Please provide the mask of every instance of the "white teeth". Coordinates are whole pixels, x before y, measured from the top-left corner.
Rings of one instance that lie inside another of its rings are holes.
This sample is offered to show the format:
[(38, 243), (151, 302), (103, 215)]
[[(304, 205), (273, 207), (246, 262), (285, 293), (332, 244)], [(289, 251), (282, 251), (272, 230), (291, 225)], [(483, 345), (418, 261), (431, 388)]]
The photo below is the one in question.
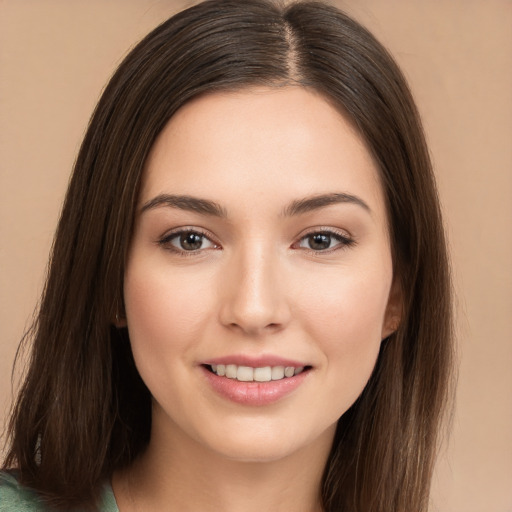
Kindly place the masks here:
[(248, 382), (253, 381), (254, 369), (250, 367), (243, 366), (239, 366), (237, 370), (236, 377), (237, 381)]
[(285, 378), (286, 377), (290, 377), (294, 376), (295, 367), (286, 367), (284, 371)]
[(254, 381), (261, 382), (268, 382), (272, 380), (272, 373), (271, 368), (269, 365), (268, 367), (256, 368), (254, 370)]
[(232, 379), (236, 379), (237, 375), (237, 366), (232, 364), (227, 364), (226, 367), (225, 376)]
[(211, 365), (211, 370), (219, 376), (224, 376), (231, 379), (235, 379), (241, 382), (250, 382), (254, 381), (259, 382), (267, 382), (279, 380), (292, 377), (299, 374), (304, 371), (304, 366), (292, 367), (276, 366), (272, 367), (268, 366), (255, 368), (246, 366), (239, 366), (232, 364), (225, 365), (220, 364), (216, 365)]
[(284, 378), (284, 366), (275, 366), (277, 367), (272, 367), (271, 372), (271, 379), (274, 380), (280, 380)]

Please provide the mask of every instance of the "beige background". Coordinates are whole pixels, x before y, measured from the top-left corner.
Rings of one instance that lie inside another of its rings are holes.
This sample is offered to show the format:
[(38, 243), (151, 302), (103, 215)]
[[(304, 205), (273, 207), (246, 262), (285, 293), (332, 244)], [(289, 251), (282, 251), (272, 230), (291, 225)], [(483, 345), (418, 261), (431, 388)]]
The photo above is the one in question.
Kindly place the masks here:
[[(461, 361), (457, 406), (452, 437), (438, 464), (431, 510), (441, 512), (512, 512), (512, 142), (512, 0), (354, 0), (336, 2), (372, 29), (397, 58), (410, 81), (424, 121), (435, 165), (450, 239), (457, 296), (457, 328)], [(40, 293), (48, 253), (72, 163), (91, 112), (106, 81), (127, 50), (152, 27), (189, 2), (174, 0), (0, 0), (0, 423), (5, 419), (12, 395), (10, 376), (15, 350)]]

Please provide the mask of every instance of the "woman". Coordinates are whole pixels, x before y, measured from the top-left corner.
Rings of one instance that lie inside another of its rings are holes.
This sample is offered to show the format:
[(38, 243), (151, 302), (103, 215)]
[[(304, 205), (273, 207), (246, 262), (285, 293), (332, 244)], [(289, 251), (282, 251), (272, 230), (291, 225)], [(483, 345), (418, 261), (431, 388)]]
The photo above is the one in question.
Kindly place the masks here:
[(153, 31), (124, 60), (100, 99), (78, 156), (56, 236), (50, 270), (39, 314), (31, 333), (34, 343), (30, 366), (12, 415), (9, 448), (0, 487), (0, 510), (18, 500), (24, 509), (183, 510), (425, 511), (441, 419), (449, 383), (451, 363), (451, 316), (449, 275), (443, 231), (434, 181), (417, 111), (403, 77), (389, 55), (367, 31), (338, 10), (319, 3), (298, 3), (282, 8), (268, 1), (210, 0), (178, 14)]

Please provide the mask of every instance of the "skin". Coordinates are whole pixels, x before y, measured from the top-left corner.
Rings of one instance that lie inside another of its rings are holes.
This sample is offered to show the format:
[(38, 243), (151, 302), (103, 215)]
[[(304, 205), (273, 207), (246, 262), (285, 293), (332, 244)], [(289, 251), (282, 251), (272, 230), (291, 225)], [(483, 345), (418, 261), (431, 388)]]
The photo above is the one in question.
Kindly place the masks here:
[[(126, 321), (138, 370), (153, 395), (153, 425), (149, 448), (131, 468), (114, 476), (114, 488), (121, 510), (320, 511), (320, 482), (338, 419), (354, 402), (371, 376), (382, 340), (396, 327), (399, 300), (395, 292), (384, 197), (376, 166), (356, 131), (343, 115), (319, 94), (301, 87), (251, 89), (203, 96), (186, 104), (170, 121), (156, 141), (147, 163), (125, 278)], [(271, 354), (303, 362), (311, 368), (299, 387), (276, 403), (260, 406), (238, 404), (216, 393), (205, 379), (203, 361), (235, 354), (254, 356)], [(188, 210), (154, 200), (163, 194), (184, 195), (216, 202), (223, 216)], [(290, 205), (307, 198), (336, 194), (350, 195), (349, 201), (337, 202), (290, 214)], [(199, 232), (199, 249), (185, 250), (176, 233), (182, 230)], [(327, 234), (327, 244), (311, 246), (313, 232)]]

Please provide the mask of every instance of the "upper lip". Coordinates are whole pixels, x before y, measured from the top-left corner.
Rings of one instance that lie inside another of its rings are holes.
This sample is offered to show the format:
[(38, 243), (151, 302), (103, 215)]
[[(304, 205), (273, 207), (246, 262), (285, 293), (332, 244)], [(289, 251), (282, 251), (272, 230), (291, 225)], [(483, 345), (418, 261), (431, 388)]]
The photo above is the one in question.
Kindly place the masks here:
[(221, 364), (224, 365), (233, 364), (239, 366), (246, 366), (255, 368), (279, 366), (290, 367), (301, 367), (308, 366), (306, 363), (290, 359), (275, 355), (269, 355), (253, 356), (238, 354), (231, 355), (214, 358), (203, 361), (202, 364), (209, 365), (217, 365)]

